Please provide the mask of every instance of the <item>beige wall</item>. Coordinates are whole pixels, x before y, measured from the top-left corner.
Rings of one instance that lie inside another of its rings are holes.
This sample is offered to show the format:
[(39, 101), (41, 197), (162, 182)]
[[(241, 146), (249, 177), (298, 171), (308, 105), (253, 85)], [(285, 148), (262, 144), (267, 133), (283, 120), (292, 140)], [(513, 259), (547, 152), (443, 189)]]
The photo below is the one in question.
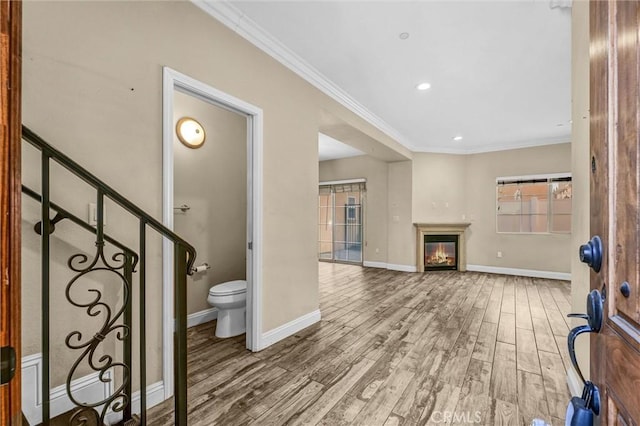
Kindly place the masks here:
[[(572, 237), (568, 234), (521, 235), (496, 233), (495, 204), (495, 191), (496, 177), (565, 172), (571, 171), (571, 144), (559, 144), (540, 147), (467, 155), (415, 153), (413, 157), (413, 223), (443, 222), (472, 222), (467, 234), (467, 263), (473, 265), (548, 271), (568, 273), (571, 269), (569, 251)], [(503, 257), (497, 258), (497, 251), (502, 251)]]
[(387, 176), (387, 163), (369, 156), (358, 156), (349, 158), (319, 162), (319, 182), (338, 180), (362, 178), (366, 179), (366, 191), (364, 211), (365, 241), (363, 256), (364, 261), (387, 263), (387, 205), (388, 201)]
[[(369, 245), (365, 253), (365, 260), (398, 265), (415, 265), (415, 229), (411, 223), (458, 222), (472, 222), (467, 234), (467, 264), (475, 265), (569, 273), (571, 269), (571, 234), (509, 234), (496, 232), (495, 205), (496, 177), (567, 172), (571, 172), (571, 143), (521, 149), (468, 155), (414, 153), (412, 161), (383, 163), (367, 156), (320, 162), (320, 180), (328, 180), (366, 177), (370, 182), (386, 178), (388, 183), (386, 199), (377, 193), (385, 187), (381, 184), (374, 186), (368, 183), (368, 190), (376, 191), (374, 199), (379, 200), (374, 206), (378, 210), (384, 201), (388, 209), (386, 216), (367, 209), (367, 230)], [(374, 246), (380, 249), (379, 255), (373, 253)], [(502, 252), (502, 259), (497, 257), (498, 250)], [(370, 235), (373, 228), (375, 239)]]
[[(589, 106), (589, 2), (573, 2), (572, 13), (572, 152), (573, 196), (571, 253), (572, 293), (572, 312), (585, 312), (586, 307), (585, 302), (590, 286), (590, 279), (589, 268), (580, 262), (577, 255), (579, 246), (590, 239), (590, 214), (589, 187), (590, 177), (589, 166), (590, 162), (589, 157)], [(589, 377), (589, 339), (577, 339), (576, 350), (583, 374)], [(584, 324), (580, 321), (575, 321), (574, 325)]]
[(388, 246), (387, 264), (391, 265), (414, 266), (416, 261), (415, 230), (412, 219), (412, 192), (413, 184), (412, 179), (413, 165), (412, 161), (404, 161), (388, 163), (388, 228), (388, 234), (387, 238)]
[[(571, 234), (496, 234), (495, 201), (496, 177), (567, 172), (571, 172), (571, 144), (558, 144), (539, 147), (478, 154), (467, 156), (466, 177), (467, 199), (467, 217), (471, 223), (468, 236), (468, 264), (570, 273), (570, 252)], [(503, 257), (497, 258), (497, 251), (502, 251)]]
[[(323, 114), (329, 114), (390, 149), (409, 152), (395, 141), (316, 89), (276, 61), (188, 2), (26, 2), (24, 6), (23, 51), (23, 117), (24, 123), (159, 220), (162, 209), (162, 66), (168, 66), (264, 110), (263, 187), (263, 333), (318, 309), (318, 282), (316, 254), (318, 161), (317, 136)], [(161, 358), (150, 356), (162, 352), (161, 314), (161, 247), (159, 239), (149, 236), (147, 257), (148, 359), (149, 381), (159, 379)], [(115, 208), (109, 214), (110, 230), (136, 244), (137, 227), (135, 222), (121, 219)], [(80, 211), (86, 212), (86, 200), (69, 193), (66, 198)], [(24, 328), (25, 339), (39, 339), (35, 330)], [(27, 302), (34, 310), (38, 303)], [(27, 318), (34, 311), (24, 311)]]
[(413, 183), (412, 192), (413, 196), (412, 215), (414, 223), (443, 222), (462, 222), (465, 214), (467, 189), (465, 181), (467, 156), (459, 155), (424, 153), (415, 153), (413, 159)]
[(198, 266), (207, 261), (211, 269), (188, 277), (188, 314), (210, 308), (207, 302), (208, 292), (211, 286), (222, 282), (246, 278), (247, 177), (247, 120), (245, 116), (221, 108), (180, 92), (174, 92), (174, 123), (184, 116), (194, 117), (205, 127), (206, 143), (199, 149), (190, 149), (174, 138), (174, 205), (179, 206), (185, 204), (192, 208), (183, 214), (180, 210), (174, 210), (174, 230), (193, 245), (198, 253)]

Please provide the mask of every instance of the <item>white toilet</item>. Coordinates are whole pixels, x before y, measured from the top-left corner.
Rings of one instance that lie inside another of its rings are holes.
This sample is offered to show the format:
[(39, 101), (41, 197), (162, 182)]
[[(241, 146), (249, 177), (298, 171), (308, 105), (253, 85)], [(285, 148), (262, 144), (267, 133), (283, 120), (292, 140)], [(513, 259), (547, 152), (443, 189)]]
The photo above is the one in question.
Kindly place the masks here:
[(215, 333), (216, 337), (223, 338), (236, 336), (246, 332), (246, 300), (247, 282), (244, 280), (236, 280), (222, 283), (211, 287), (209, 291), (207, 302), (218, 310), (217, 319), (217, 324)]

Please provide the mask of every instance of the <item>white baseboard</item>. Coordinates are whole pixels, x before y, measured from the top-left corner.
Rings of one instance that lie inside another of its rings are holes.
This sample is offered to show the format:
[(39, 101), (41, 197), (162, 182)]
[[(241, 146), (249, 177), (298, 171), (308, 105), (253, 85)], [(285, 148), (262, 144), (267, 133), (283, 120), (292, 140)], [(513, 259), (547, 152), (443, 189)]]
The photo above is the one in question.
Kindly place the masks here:
[(217, 314), (218, 312), (216, 308), (210, 308), (197, 312), (196, 312), (187, 316), (187, 328), (189, 328), (217, 319)]
[[(40, 424), (42, 420), (42, 355), (39, 353), (23, 357), (21, 369), (22, 377), (22, 411), (30, 424)], [(114, 381), (105, 382), (100, 380), (99, 373), (93, 373), (71, 381), (71, 392), (77, 400), (89, 402), (103, 400), (114, 392)], [(65, 384), (53, 388), (50, 392), (50, 413), (52, 418), (75, 408), (75, 404), (68, 397)], [(164, 401), (164, 387), (162, 381), (147, 387), (147, 409)], [(135, 414), (140, 412), (140, 392), (136, 391), (132, 396), (133, 405), (132, 409)], [(121, 413), (110, 412), (106, 415), (108, 424), (114, 423), (121, 418)], [(112, 374), (110, 370), (104, 374), (104, 379), (110, 379)]]
[(583, 388), (582, 382), (573, 366), (570, 366), (567, 372), (567, 382), (570, 392), (572, 396), (581, 396)]
[(488, 273), (511, 275), (540, 278), (571, 281), (571, 274), (567, 273), (547, 271), (523, 269), (488, 266), (467, 264), (467, 271), (483, 272)]
[(417, 267), (413, 265), (390, 264), (382, 262), (363, 261), (363, 267), (368, 267), (385, 269), (398, 271), (405, 272), (417, 272)]
[(387, 269), (397, 271), (405, 272), (409, 272), (413, 273), (417, 272), (417, 267), (413, 265), (390, 264), (387, 264)]
[(380, 268), (385, 269), (387, 268), (387, 264), (383, 262), (363, 261), (363, 266), (365, 267)]
[(263, 333), (261, 337), (260, 350), (267, 348), (275, 343), (288, 337), (303, 329), (308, 327), (320, 321), (321, 319), (321, 314), (319, 309), (297, 318), (296, 319), (267, 332)]

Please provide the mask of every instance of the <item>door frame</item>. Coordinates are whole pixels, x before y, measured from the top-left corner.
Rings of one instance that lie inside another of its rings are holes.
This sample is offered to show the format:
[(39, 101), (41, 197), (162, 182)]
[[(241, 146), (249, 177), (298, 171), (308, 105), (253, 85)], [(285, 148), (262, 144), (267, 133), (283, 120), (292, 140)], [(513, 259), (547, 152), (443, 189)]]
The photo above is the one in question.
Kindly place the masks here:
[(0, 218), (0, 268), (2, 272), (0, 291), (0, 346), (9, 346), (15, 348), (15, 375), (8, 384), (0, 386), (0, 426), (22, 424), (21, 409), (21, 104), (22, 10), (22, 2), (3, 0), (0, 3), (0, 52), (0, 103), (5, 107), (0, 110)]
[[(246, 348), (255, 352), (262, 349), (262, 275), (263, 191), (262, 187), (263, 169), (263, 110), (257, 107), (166, 66), (163, 69), (163, 224), (173, 231), (174, 205), (174, 155), (173, 151), (174, 135), (174, 94), (176, 90), (206, 102), (243, 115), (247, 117), (247, 244), (246, 248), (247, 314)], [(164, 238), (163, 243), (163, 374), (165, 399), (173, 396), (173, 335), (174, 331), (173, 300), (173, 248), (170, 242)]]

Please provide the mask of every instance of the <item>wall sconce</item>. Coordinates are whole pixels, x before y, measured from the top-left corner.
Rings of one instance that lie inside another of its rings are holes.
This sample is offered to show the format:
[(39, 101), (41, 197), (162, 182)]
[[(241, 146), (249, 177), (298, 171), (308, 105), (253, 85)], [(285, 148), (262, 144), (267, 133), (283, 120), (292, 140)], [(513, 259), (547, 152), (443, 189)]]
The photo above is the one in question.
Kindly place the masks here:
[(176, 131), (179, 141), (189, 148), (194, 149), (200, 148), (204, 144), (206, 135), (203, 127), (199, 122), (192, 118), (188, 117), (184, 117), (179, 119), (176, 125)]

